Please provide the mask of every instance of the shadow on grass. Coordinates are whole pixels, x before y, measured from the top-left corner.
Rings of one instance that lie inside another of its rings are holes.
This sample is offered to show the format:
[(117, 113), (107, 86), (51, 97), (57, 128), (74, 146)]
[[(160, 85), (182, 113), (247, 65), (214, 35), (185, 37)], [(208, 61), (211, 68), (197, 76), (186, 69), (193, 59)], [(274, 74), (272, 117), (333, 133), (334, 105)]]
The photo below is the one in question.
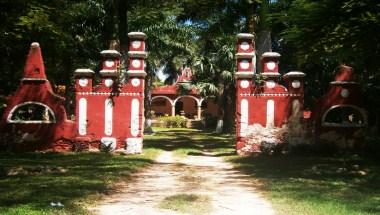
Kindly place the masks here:
[(263, 188), (278, 207), (279, 214), (380, 214), (380, 166), (376, 161), (356, 156), (346, 157), (334, 156), (330, 157), (314, 156), (292, 156), (294, 155), (271, 156), (259, 155), (261, 156), (241, 157), (234, 156), (227, 158), (232, 162), (241, 170), (253, 176), (264, 183)]
[(205, 131), (193, 129), (161, 129), (153, 135), (145, 136), (144, 141), (144, 148), (152, 148), (164, 150), (169, 151), (183, 151), (187, 154), (192, 155), (196, 155), (196, 153), (209, 152), (219, 153), (223, 156), (222, 154), (228, 153), (229, 154), (234, 153), (234, 143), (232, 135), (221, 135), (213, 133), (209, 131)]
[[(110, 192), (110, 185), (115, 181), (130, 174), (140, 168), (153, 162), (150, 158), (139, 156), (126, 156), (101, 153), (34, 153), (12, 154), (4, 153), (0, 155), (0, 168), (1, 172), (0, 181), (0, 214), (36, 214), (62, 212), (60, 213), (82, 214), (87, 213), (79, 206), (79, 202), (93, 194)], [(66, 206), (59, 210), (50, 206), (51, 202), (60, 202)]]

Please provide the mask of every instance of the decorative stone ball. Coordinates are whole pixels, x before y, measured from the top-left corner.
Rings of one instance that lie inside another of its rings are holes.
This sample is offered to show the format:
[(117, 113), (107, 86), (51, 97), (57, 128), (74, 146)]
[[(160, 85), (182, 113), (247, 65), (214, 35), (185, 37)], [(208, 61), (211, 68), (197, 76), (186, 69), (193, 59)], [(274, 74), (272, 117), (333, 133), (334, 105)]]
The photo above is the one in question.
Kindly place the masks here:
[(266, 82), (266, 86), (271, 89), (275, 87), (276, 83), (272, 80), (270, 80)]
[(250, 47), (249, 43), (245, 41), (240, 44), (240, 48), (245, 51), (247, 51)]
[(136, 87), (140, 85), (140, 80), (137, 78), (133, 78), (131, 81), (132, 86)]
[(80, 80), (78, 81), (80, 86), (83, 87), (87, 86), (88, 84), (88, 79), (84, 78), (80, 78), (82, 79), (78, 79)]
[(272, 61), (270, 61), (266, 63), (266, 66), (268, 70), (274, 70), (276, 66), (276, 63)]
[(348, 97), (350, 93), (348, 89), (343, 88), (340, 93), (340, 94), (343, 98), (347, 98)]
[(105, 66), (108, 68), (110, 68), (114, 66), (115, 64), (116, 63), (112, 60), (106, 60), (105, 62)]
[(111, 87), (113, 83), (113, 80), (111, 79), (106, 79), (105, 82), (104, 82), (106, 87)]
[(139, 68), (141, 65), (141, 61), (136, 59), (132, 60), (132, 66), (135, 68)]
[(137, 49), (141, 47), (142, 43), (141, 41), (136, 40), (132, 42), (132, 47), (135, 49)]
[(241, 88), (245, 88), (244, 89), (249, 87), (250, 84), (248, 80), (242, 80), (240, 83)]
[(242, 60), (240, 63), (240, 68), (243, 69), (248, 69), (250, 64), (248, 60)]
[(300, 88), (301, 84), (299, 80), (295, 80), (293, 81), (292, 81), (291, 85), (293, 86), (291, 87), (298, 89), (296, 88)]

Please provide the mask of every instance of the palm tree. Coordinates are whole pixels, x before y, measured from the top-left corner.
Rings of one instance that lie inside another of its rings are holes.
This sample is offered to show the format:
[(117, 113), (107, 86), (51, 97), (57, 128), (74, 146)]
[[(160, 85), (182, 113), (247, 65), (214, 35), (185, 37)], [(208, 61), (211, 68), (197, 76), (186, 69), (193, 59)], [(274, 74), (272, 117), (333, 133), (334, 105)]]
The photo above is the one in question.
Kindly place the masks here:
[(201, 95), (206, 98), (210, 98), (211, 97), (215, 99), (219, 108), (217, 124), (215, 130), (216, 133), (221, 133), (227, 130), (231, 130), (233, 123), (234, 110), (229, 107), (234, 107), (234, 93), (235, 95), (234, 78), (235, 65), (234, 58), (234, 53), (235, 35), (226, 36), (222, 35), (211, 41), (208, 41), (208, 45), (200, 47), (207, 47), (201, 50), (202, 55), (194, 60), (194, 71), (196, 80), (195, 85), (198, 89)]
[(182, 25), (176, 22), (175, 17), (175, 9), (171, 9), (172, 13), (165, 14), (161, 13), (155, 15), (149, 14), (153, 17), (147, 18), (144, 14), (147, 12), (141, 12), (140, 14), (139, 8), (135, 8), (136, 16), (130, 19), (131, 21), (131, 26), (136, 26), (135, 29), (143, 32), (148, 36), (146, 43), (149, 55), (147, 59), (146, 69), (147, 75), (145, 79), (145, 103), (144, 101), (145, 110), (146, 126), (150, 126), (149, 123), (151, 108), (150, 110), (151, 93), (153, 86), (154, 77), (158, 69), (164, 67), (164, 72), (169, 73), (169, 75), (174, 75), (179, 67), (189, 56), (193, 55), (195, 49), (192, 44), (195, 32), (194, 26)]

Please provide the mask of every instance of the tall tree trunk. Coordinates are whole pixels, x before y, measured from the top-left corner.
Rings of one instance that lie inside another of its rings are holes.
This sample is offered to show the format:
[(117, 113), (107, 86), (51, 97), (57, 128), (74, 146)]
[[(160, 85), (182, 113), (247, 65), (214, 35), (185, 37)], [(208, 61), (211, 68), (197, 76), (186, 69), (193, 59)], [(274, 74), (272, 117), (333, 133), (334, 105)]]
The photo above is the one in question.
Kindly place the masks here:
[(118, 3), (118, 36), (120, 43), (120, 51), (122, 55), (123, 56), (127, 56), (128, 48), (128, 35), (127, 37), (128, 29), (128, 19), (127, 15), (128, 5), (128, 1), (126, 0), (119, 0)]
[(248, 6), (246, 14), (246, 29), (247, 33), (249, 33), (254, 34), (255, 26), (255, 15), (257, 4), (253, 2), (254, 3), (248, 3)]
[(231, 85), (228, 85), (224, 91), (225, 91), (225, 96), (224, 96), (226, 103), (224, 106), (224, 124), (223, 128), (224, 132), (229, 133), (233, 132), (235, 127), (235, 113), (236, 109), (235, 105), (236, 95), (236, 90), (235, 86)]
[(116, 38), (114, 38), (115, 26), (114, 19), (115, 13), (113, 4), (107, 1), (104, 1), (104, 6), (106, 14), (103, 29), (103, 48), (108, 48), (113, 40)]
[(255, 21), (254, 14), (250, 14), (247, 16), (246, 27), (247, 33), (252, 33), (253, 35), (254, 31)]
[(218, 90), (219, 88), (218, 93), (217, 103), (218, 105), (218, 117), (216, 127), (215, 129), (215, 133), (219, 134), (223, 132), (223, 128), (225, 111), (224, 110), (225, 106), (225, 102), (223, 97), (224, 93), (224, 87), (223, 80), (220, 78), (219, 77)]
[(145, 82), (144, 95), (145, 93), (144, 102), (144, 116), (145, 120), (144, 125), (144, 133), (152, 133), (153, 131), (151, 127), (151, 117), (152, 119), (151, 112), (151, 100), (152, 88), (153, 76), (153, 72), (150, 70), (152, 69), (149, 63), (147, 63), (147, 69), (146, 67), (147, 73), (147, 74), (145, 78)]

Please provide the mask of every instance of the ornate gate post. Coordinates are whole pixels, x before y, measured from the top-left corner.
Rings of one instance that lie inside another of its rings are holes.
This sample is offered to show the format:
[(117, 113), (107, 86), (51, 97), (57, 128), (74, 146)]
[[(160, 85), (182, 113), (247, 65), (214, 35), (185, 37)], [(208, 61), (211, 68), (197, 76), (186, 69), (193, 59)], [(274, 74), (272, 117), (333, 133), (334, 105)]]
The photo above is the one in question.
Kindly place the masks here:
[(245, 94), (250, 94), (252, 87), (252, 79), (255, 73), (255, 60), (256, 60), (254, 48), (254, 35), (245, 33), (236, 35), (238, 39), (237, 44), (237, 52), (236, 56), (237, 66), (237, 71), (235, 75), (237, 88), (236, 91), (236, 130), (236, 142), (237, 140), (236, 149), (238, 150), (244, 146), (244, 138), (246, 134), (248, 128), (249, 110), (249, 101), (242, 96)]
[[(128, 71), (125, 70), (121, 62), (121, 56), (119, 52), (115, 50), (105, 50), (100, 53), (102, 56), (102, 68), (99, 72), (102, 81), (94, 87), (92, 83), (94, 72), (88, 69), (79, 69), (75, 71), (76, 85), (76, 116), (77, 130), (76, 139), (90, 150), (101, 148), (112, 151), (117, 150), (126, 150), (127, 153), (142, 153), (143, 133), (144, 94), (145, 60), (147, 54), (145, 51), (145, 42), (146, 34), (139, 32), (133, 32), (128, 34), (130, 41), (128, 56), (129, 56), (129, 64)], [(126, 80), (122, 77), (127, 74)]]
[(302, 127), (301, 122), (303, 103), (303, 78), (305, 74), (301, 72), (288, 72), (283, 78), (288, 85), (284, 86), (278, 81), (281, 77), (279, 66), (279, 60), (280, 54), (275, 52), (264, 52), (260, 60), (261, 70), (259, 75), (255, 74), (255, 59), (253, 35), (249, 34), (238, 34), (237, 52), (236, 57), (238, 70), (235, 75), (237, 88), (236, 103), (236, 149), (238, 154), (249, 154), (254, 152), (269, 151), (275, 150), (277, 146), (290, 140), (299, 142), (302, 138)]
[(128, 132), (128, 136), (126, 140), (126, 145), (127, 153), (141, 153), (142, 147), (143, 138), (144, 120), (144, 89), (146, 72), (145, 71), (145, 58), (147, 57), (147, 53), (145, 51), (145, 44), (146, 34), (139, 32), (132, 32), (128, 34), (130, 43), (129, 48), (128, 57), (129, 55), (129, 65), (127, 73), (128, 77), (130, 86), (132, 86), (131, 91), (134, 95), (130, 104), (130, 131)]

